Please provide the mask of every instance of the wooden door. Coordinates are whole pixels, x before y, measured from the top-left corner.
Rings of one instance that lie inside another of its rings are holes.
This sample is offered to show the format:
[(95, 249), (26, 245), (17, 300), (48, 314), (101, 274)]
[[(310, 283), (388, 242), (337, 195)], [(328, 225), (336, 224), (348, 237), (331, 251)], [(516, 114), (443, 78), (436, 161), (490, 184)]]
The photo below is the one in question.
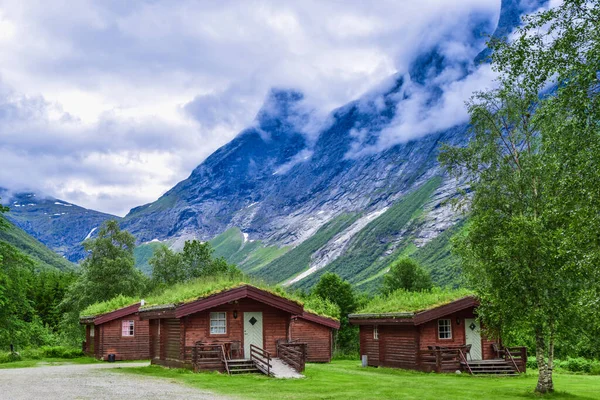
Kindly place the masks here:
[(264, 348), (263, 341), (263, 316), (262, 312), (244, 312), (244, 354), (245, 358), (250, 358), (250, 345), (252, 344), (260, 348)]
[(476, 319), (466, 318), (465, 321), (465, 337), (467, 345), (471, 344), (470, 359), (475, 360), (482, 360), (482, 355), (481, 332), (480, 323)]

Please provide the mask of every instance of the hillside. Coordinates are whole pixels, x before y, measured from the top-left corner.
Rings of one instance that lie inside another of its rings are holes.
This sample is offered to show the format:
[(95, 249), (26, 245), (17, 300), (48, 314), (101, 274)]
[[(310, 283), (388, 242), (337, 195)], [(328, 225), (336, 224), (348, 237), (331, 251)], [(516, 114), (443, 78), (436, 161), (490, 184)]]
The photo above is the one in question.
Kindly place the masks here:
[(120, 219), (115, 216), (84, 208), (52, 197), (44, 196), (29, 192), (18, 193), (7, 197), (7, 193), (0, 189), (0, 197), (9, 206), (10, 210), (6, 215), (7, 219), (57, 253), (72, 262), (77, 262), (85, 257), (85, 252), (81, 244), (86, 238), (91, 237), (96, 229), (105, 221), (109, 219)]
[(0, 229), (0, 240), (9, 243), (23, 252), (33, 259), (36, 264), (37, 269), (41, 270), (46, 269), (50, 269), (69, 270), (75, 268), (76, 266), (47, 247), (18, 227), (8, 221), (6, 229)]

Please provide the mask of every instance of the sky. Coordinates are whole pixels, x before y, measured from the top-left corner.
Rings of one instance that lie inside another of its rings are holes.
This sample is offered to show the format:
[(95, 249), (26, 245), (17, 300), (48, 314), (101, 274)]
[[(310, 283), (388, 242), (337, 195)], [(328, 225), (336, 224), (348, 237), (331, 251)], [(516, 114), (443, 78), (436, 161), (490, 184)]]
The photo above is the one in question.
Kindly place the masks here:
[[(204, 159), (252, 123), (270, 88), (292, 88), (304, 93), (306, 103), (323, 115), (377, 87), (392, 75), (406, 73), (411, 62), (422, 49), (440, 42), (450, 43), (445, 50), (460, 57), (465, 55), (455, 36), (463, 30), (468, 17), (476, 13), (496, 23), (501, 0), (381, 0), (375, 1), (335, 0), (141, 1), (70, 1), (0, 0), (0, 186), (15, 190), (32, 190), (97, 210), (123, 216), (130, 208), (153, 201), (188, 175)], [(407, 108), (397, 126), (382, 135), (381, 147), (448, 125), (448, 119), (437, 120)], [(464, 101), (470, 92), (492, 78), (483, 71), (458, 88), (448, 73), (444, 79), (450, 99), (442, 114), (457, 119), (464, 118)], [(411, 128), (401, 124), (408, 120)]]

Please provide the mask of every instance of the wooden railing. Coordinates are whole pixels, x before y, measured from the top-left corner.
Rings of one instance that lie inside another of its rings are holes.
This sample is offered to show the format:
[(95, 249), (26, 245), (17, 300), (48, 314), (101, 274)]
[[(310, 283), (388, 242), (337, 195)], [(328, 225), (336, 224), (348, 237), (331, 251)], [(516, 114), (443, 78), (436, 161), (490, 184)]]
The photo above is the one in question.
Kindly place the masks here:
[(524, 372), (526, 371), (527, 353), (527, 347), (505, 347), (503, 353), (504, 353), (504, 357), (506, 361), (510, 361), (513, 365), (518, 373)]
[(305, 368), (307, 349), (307, 344), (294, 342), (292, 343), (278, 342), (277, 347), (277, 354), (280, 359), (293, 368), (298, 372), (303, 372)]
[[(195, 370), (204, 369), (216, 369), (224, 364), (224, 350), (223, 345), (219, 344), (196, 343), (196, 344), (192, 349), (192, 363)], [(224, 366), (227, 371), (228, 367), (226, 363)]]
[(465, 355), (462, 350), (463, 349), (458, 349), (460, 358), (461, 360), (464, 364), (469, 372), (470, 375), (473, 375), (473, 372), (467, 360)]
[(271, 360), (271, 356), (269, 352), (252, 344), (250, 346), (250, 359), (253, 361), (257, 368), (267, 375), (271, 377), (271, 371), (272, 365)]
[(464, 353), (458, 348), (453, 349), (443, 349), (421, 350), (418, 351), (418, 364), (421, 369), (426, 371), (445, 372), (451, 372), (460, 369), (460, 363), (464, 357)]

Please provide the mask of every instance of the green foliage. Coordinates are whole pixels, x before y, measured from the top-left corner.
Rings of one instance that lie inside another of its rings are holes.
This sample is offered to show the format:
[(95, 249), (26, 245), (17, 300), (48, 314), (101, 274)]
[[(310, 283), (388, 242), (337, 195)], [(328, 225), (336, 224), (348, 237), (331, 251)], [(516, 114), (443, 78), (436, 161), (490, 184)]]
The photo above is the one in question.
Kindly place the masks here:
[(316, 233), (296, 247), (259, 270), (256, 275), (270, 282), (282, 282), (296, 275), (309, 268), (312, 255), (319, 249), (329, 242), (334, 236), (347, 228), (358, 219), (359, 214), (342, 214), (322, 226)]
[(407, 257), (402, 257), (394, 262), (390, 267), (390, 269), (384, 276), (382, 291), (385, 295), (400, 289), (416, 292), (430, 290), (432, 286), (431, 276), (415, 261)]
[(357, 296), (352, 285), (348, 282), (343, 280), (339, 275), (332, 273), (325, 273), (312, 290), (311, 295), (327, 300), (335, 304), (339, 307), (340, 317), (340, 328), (337, 334), (335, 345), (336, 349), (347, 352), (358, 351), (358, 328), (349, 324), (348, 315), (356, 310), (359, 305)]
[(472, 291), (465, 289), (454, 289), (434, 288), (429, 291), (421, 292), (409, 292), (401, 289), (386, 295), (380, 295), (376, 296), (357, 312), (360, 313), (370, 313), (374, 314), (385, 313), (414, 313), (444, 305), (464, 297), (473, 295)]
[(119, 295), (140, 296), (147, 287), (147, 278), (136, 268), (133, 253), (135, 246), (135, 238), (128, 231), (122, 231), (116, 221), (106, 221), (99, 230), (97, 238), (84, 242), (84, 247), (89, 253), (88, 257), (82, 262), (81, 272), (76, 280), (70, 287), (61, 304), (61, 308), (65, 311), (61, 325), (66, 340), (73, 344), (78, 343), (81, 337), (82, 330), (78, 323), (80, 312), (88, 306), (98, 302), (107, 301)]
[(341, 319), (341, 314), (339, 306), (335, 303), (330, 300), (326, 299), (316, 295), (312, 295), (307, 297), (303, 299), (304, 309), (307, 311), (318, 315), (327, 316), (334, 319), (339, 320)]
[[(600, 262), (600, 174), (600, 104), (598, 70), (600, 55), (600, 2), (569, 0), (552, 9), (528, 17), (513, 42), (493, 41), (492, 67), (499, 75), (497, 89), (475, 94), (469, 106), (474, 137), (466, 148), (445, 147), (439, 159), (451, 172), (467, 177), (474, 192), (469, 230), (456, 242), (467, 278), (483, 301), (479, 313), (488, 327), (498, 333), (519, 328), (535, 336), (539, 376), (536, 391), (543, 393), (554, 391), (552, 376), (555, 343), (572, 340), (586, 326), (572, 324), (575, 317), (581, 313), (598, 316), (597, 295), (600, 291), (600, 277), (597, 266)], [(596, 299), (590, 302), (590, 293), (596, 294)]]
[(420, 213), (425, 203), (439, 186), (441, 182), (441, 177), (434, 177), (412, 192), (405, 195), (385, 212), (365, 226), (361, 231), (352, 238), (345, 253), (323, 269), (302, 280), (295, 286), (303, 288), (310, 287), (315, 284), (325, 272), (333, 272), (352, 283), (358, 283), (371, 277), (381, 271), (399, 255), (392, 249), (401, 249), (408, 245), (407, 241), (398, 244), (400, 234)]
[(112, 311), (138, 303), (140, 300), (139, 298), (127, 296), (120, 294), (109, 300), (92, 304), (81, 311), (80, 316), (83, 317), (89, 317), (101, 315)]
[(159, 242), (147, 242), (139, 245), (135, 247), (134, 252), (135, 266), (146, 275), (151, 275), (151, 266), (149, 262), (152, 257), (158, 249), (165, 245)]
[(155, 253), (150, 262), (152, 269), (152, 283), (155, 288), (167, 286), (197, 278), (213, 276), (241, 277), (241, 272), (233, 265), (228, 264), (224, 257), (212, 258), (213, 250), (209, 242), (185, 241), (183, 252), (179, 253), (174, 252), (165, 246), (161, 246)]
[(0, 364), (5, 363), (22, 361), (23, 360), (40, 360), (44, 358), (71, 359), (83, 357), (83, 351), (79, 348), (63, 346), (40, 346), (42, 347), (31, 348), (27, 348), (19, 352), (14, 352), (0, 353)]

